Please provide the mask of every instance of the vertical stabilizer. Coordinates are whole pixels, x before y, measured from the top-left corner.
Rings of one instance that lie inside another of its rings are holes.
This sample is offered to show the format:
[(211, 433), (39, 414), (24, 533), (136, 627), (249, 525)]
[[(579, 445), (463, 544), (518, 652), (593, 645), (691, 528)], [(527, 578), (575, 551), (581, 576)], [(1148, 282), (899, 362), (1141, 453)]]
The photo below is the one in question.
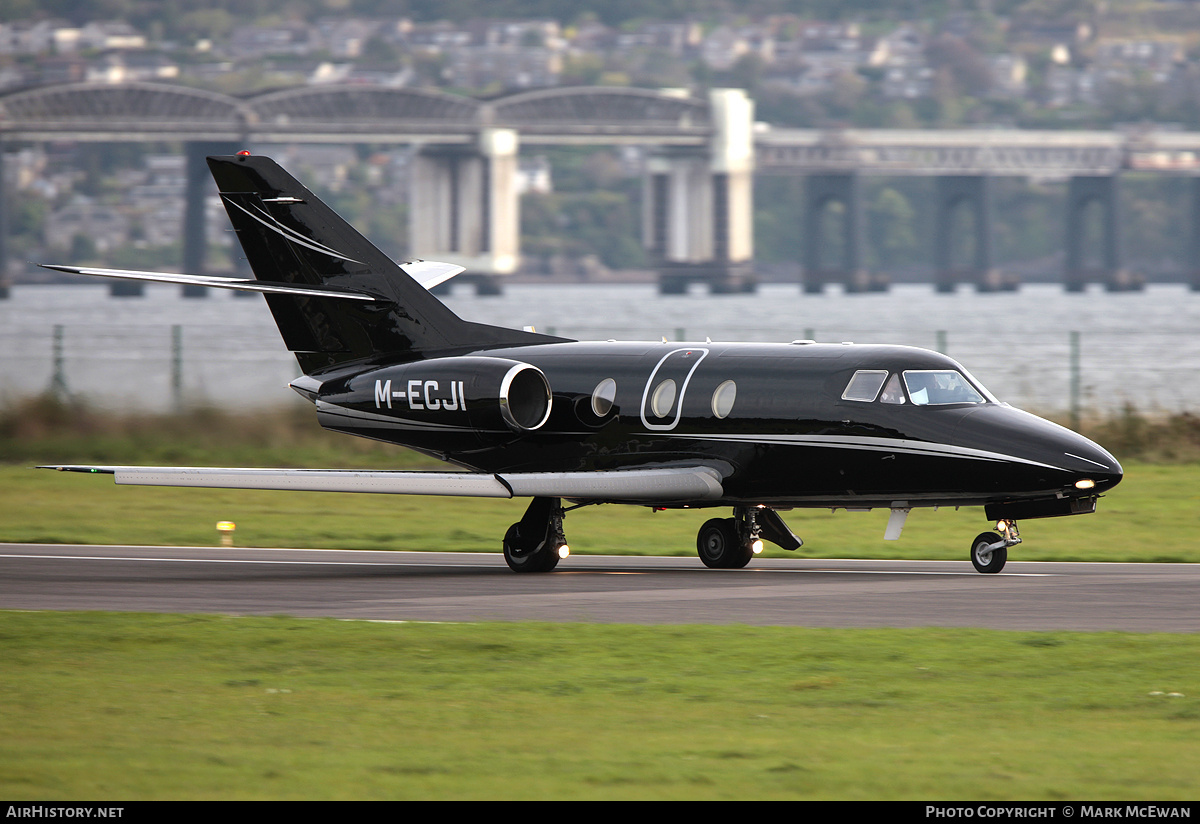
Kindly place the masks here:
[(328, 297), (269, 294), (265, 296), (285, 342), (307, 375), (349, 362), (390, 362), (417, 359), (493, 346), (524, 345), (562, 340), (558, 338), (464, 321), (270, 158), (248, 155), (208, 157), (208, 162), (231, 222), (257, 280), (313, 286), (328, 285), (367, 292), (385, 299), (374, 304)]

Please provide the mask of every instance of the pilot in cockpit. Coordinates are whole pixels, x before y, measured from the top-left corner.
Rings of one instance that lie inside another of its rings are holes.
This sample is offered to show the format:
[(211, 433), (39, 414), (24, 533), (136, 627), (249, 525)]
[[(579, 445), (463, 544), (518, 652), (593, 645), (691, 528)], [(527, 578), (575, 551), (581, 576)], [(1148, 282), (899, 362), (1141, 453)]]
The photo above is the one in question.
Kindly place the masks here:
[(900, 377), (898, 373), (893, 373), (881, 393), (880, 399), (882, 403), (891, 404), (904, 404), (906, 401), (900, 382)]

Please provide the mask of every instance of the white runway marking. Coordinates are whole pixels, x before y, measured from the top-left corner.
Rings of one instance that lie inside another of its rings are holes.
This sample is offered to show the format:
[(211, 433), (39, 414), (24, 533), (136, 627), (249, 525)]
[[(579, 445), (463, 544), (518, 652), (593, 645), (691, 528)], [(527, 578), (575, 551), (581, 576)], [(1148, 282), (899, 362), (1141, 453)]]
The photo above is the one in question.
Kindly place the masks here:
[[(182, 558), (156, 557), (17, 554), (2, 553), (0, 558), (13, 558), (55, 560), (127, 561), (142, 562), (271, 565), (358, 566), (372, 566), (432, 567), (447, 566), (443, 563), (389, 560), (373, 562), (345, 560), (317, 561), (260, 559)], [(684, 571), (706, 572), (706, 574), (801, 573), (879, 575), (954, 576), (977, 577), (980, 573), (973, 571), (872, 570), (825, 568), (754, 568), (746, 570), (705, 570), (688, 568)], [(564, 573), (588, 574), (592, 573), (613, 574), (647, 574), (646, 571), (563, 569)], [(1057, 577), (1059, 573), (998, 573), (996, 577)], [(312, 550), (322, 552), (329, 550)]]

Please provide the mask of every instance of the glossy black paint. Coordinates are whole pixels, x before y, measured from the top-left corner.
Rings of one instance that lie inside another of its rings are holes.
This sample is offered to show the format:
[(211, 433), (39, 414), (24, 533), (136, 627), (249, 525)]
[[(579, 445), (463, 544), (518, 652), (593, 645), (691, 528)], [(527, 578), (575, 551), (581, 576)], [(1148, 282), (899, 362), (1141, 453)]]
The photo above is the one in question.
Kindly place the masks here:
[[(472, 469), (490, 472), (566, 472), (701, 464), (721, 473), (724, 496), (720, 501), (670, 502), (663, 505), (876, 506), (987, 504), (989, 512), (1037, 517), (1091, 509), (1096, 496), (1120, 482), (1121, 468), (1111, 455), (1078, 434), (997, 402), (917, 406), (842, 400), (842, 395), (855, 370), (960, 370), (960, 365), (938, 353), (906, 347), (809, 344), (582, 342), (463, 321), (268, 157), (209, 157), (215, 180), (256, 277), (260, 281), (353, 289), (376, 298), (375, 303), (279, 294), (267, 299), (283, 335), (307, 376), (297, 390), (316, 403), (319, 421), (327, 428), (408, 446)], [(605, 379), (617, 383), (614, 403), (596, 414), (591, 395)], [(732, 379), (737, 395), (727, 417), (719, 415), (713, 392)]]
[[(318, 399), (321, 423), (328, 428), (409, 446), (473, 469), (488, 471), (569, 471), (704, 463), (723, 471), (726, 496), (715, 505), (758, 504), (785, 506), (993, 505), (1020, 499), (1092, 499), (1121, 479), (1120, 464), (1098, 445), (1062, 427), (1002, 404), (894, 405), (841, 400), (841, 395), (856, 370), (962, 369), (955, 361), (938, 353), (906, 347), (815, 344), (657, 343), (573, 342), (476, 351), (465, 373), (454, 368), (453, 360), (441, 359), (335, 377), (323, 384)], [(468, 385), (467, 412), (408, 408), (406, 404), (381, 405), (376, 398), (376, 380), (437, 381), (440, 387), (490, 361), (507, 368), (514, 362), (527, 363), (544, 373), (554, 396), (548, 421), (532, 431), (516, 430), (500, 421), (494, 378)], [(613, 410), (601, 418), (592, 411), (591, 394), (604, 379), (615, 379), (617, 390)], [(676, 399), (660, 418), (648, 406), (655, 385), (668, 378), (677, 381)], [(713, 410), (713, 392), (728, 379), (736, 382), (736, 398), (729, 416), (720, 420)], [(1083, 478), (1096, 482), (1092, 489), (1079, 490), (1073, 485)]]
[(576, 504), (620, 502), (656, 507), (733, 506), (733, 518), (711, 518), (700, 530), (696, 546), (705, 565), (724, 569), (742, 568), (767, 540), (792, 551), (802, 544), (774, 510), (798, 507), (891, 508), (886, 538), (897, 538), (909, 509), (920, 506), (980, 505), (1000, 533), (982, 533), (972, 542), (971, 559), (980, 573), (1000, 572), (1010, 547), (1021, 541), (1015, 520), (1094, 512), (1097, 497), (1121, 481), (1122, 468), (1109, 453), (1076, 433), (999, 402), (952, 360), (931, 350), (876, 345), (626, 342), (584, 342), (464, 321), (427, 290), (462, 269), (432, 260), (395, 264), (272, 160), (243, 154), (207, 159), (255, 279), (51, 266), (85, 274), (211, 286), (264, 293), (284, 340), (305, 374), (291, 385), (314, 405), (325, 428), (411, 447), (480, 474), (214, 468), (57, 466), (62, 470), (112, 474), (119, 483), (533, 498), (523, 518), (508, 529), (503, 541), (506, 564), (516, 572), (546, 572), (569, 554), (563, 527), (563, 497), (590, 495)]

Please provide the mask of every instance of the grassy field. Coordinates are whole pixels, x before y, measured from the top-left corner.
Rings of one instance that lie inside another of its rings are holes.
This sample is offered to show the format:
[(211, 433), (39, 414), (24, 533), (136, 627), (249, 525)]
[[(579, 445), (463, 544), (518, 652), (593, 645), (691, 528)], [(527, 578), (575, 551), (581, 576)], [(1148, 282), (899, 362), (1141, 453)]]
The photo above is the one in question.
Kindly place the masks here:
[(19, 799), (688, 799), (1194, 799), (1200, 758), (1200, 636), (1011, 632), (965, 630), (830, 630), (743, 627), (652, 627), (525, 624), (437, 625), (204, 616), (0, 613), (0, 798)]
[[(114, 485), (110, 476), (95, 476), (0, 466), (0, 541), (15, 542), (215, 546), (217, 520), (236, 522), (235, 542), (241, 546), (429, 550), (499, 551), (503, 531), (523, 514), (524, 501), (325, 493), (147, 488)], [(1123, 484), (1102, 500), (1095, 515), (1021, 522), (1024, 543), (1010, 551), (1011, 560), (1200, 561), (1196, 516), (1200, 503), (1200, 465), (1130, 464)], [(882, 541), (888, 512), (854, 513), (799, 509), (784, 514), (790, 527), (806, 541), (799, 554), (811, 557), (966, 559), (968, 542), (987, 525), (981, 508), (914, 510), (899, 542)], [(642, 507), (600, 506), (570, 512), (565, 523), (573, 553), (693, 555), (695, 534), (703, 520), (726, 510), (673, 511), (654, 513)], [(767, 554), (785, 558), (792, 555), (768, 544)]]
[[(434, 625), (208, 616), (0, 612), (0, 796), (12, 799), (733, 799), (1194, 800), (1200, 757), (1200, 635), (1017, 633), (976, 630), (828, 630), (795, 628), (509, 624)], [(176, 418), (118, 420), (41, 401), (0, 412), (0, 541), (217, 545), (216, 520), (234, 520), (238, 545), (492, 551), (524, 502), (419, 497), (117, 487), (110, 478), (33, 470), (33, 464), (63, 462), (420, 468), (431, 464), (415, 454), (321, 432), (302, 414), (235, 420), (203, 412)], [(1015, 560), (1200, 561), (1195, 532), (1200, 489), (1196, 425), (1185, 416), (1157, 429), (1134, 415), (1111, 423), (1112, 437), (1131, 444), (1124, 483), (1102, 500), (1097, 515), (1021, 522), (1025, 542), (1009, 554)], [(798, 510), (786, 514), (808, 557), (966, 558), (968, 540), (987, 525), (980, 510), (915, 510), (900, 542), (881, 541), (887, 514)], [(653, 513), (643, 508), (605, 506), (572, 511), (565, 523), (574, 552), (694, 554), (694, 532), (711, 511)]]
[[(215, 545), (217, 520), (236, 522), (236, 543), (243, 546), (325, 548), (498, 551), (506, 527), (520, 517), (526, 502), (427, 497), (116, 487), (110, 478), (35, 471), (29, 467), (42, 463), (78, 463), (434, 469), (445, 466), (411, 451), (321, 430), (306, 407), (291, 407), (264, 414), (232, 416), (205, 409), (169, 416), (114, 416), (40, 397), (0, 408), (0, 542), (123, 543), (154, 545)], [(1012, 560), (1200, 561), (1195, 514), (1200, 503), (1200, 420), (1186, 415), (1151, 421), (1127, 410), (1122, 416), (1093, 424), (1090, 433), (1124, 460), (1126, 479), (1090, 516), (1021, 522), (1024, 543), (1009, 553)], [(792, 529), (806, 541), (801, 553), (809, 557), (963, 559), (972, 538), (988, 526), (980, 509), (914, 510), (900, 542), (882, 541), (887, 512), (853, 513), (798, 509), (784, 515)], [(696, 530), (705, 519), (728, 510), (654, 512), (638, 507), (601, 506), (570, 512), (565, 525), (573, 553), (693, 555)], [(790, 556), (768, 545), (768, 554)]]

